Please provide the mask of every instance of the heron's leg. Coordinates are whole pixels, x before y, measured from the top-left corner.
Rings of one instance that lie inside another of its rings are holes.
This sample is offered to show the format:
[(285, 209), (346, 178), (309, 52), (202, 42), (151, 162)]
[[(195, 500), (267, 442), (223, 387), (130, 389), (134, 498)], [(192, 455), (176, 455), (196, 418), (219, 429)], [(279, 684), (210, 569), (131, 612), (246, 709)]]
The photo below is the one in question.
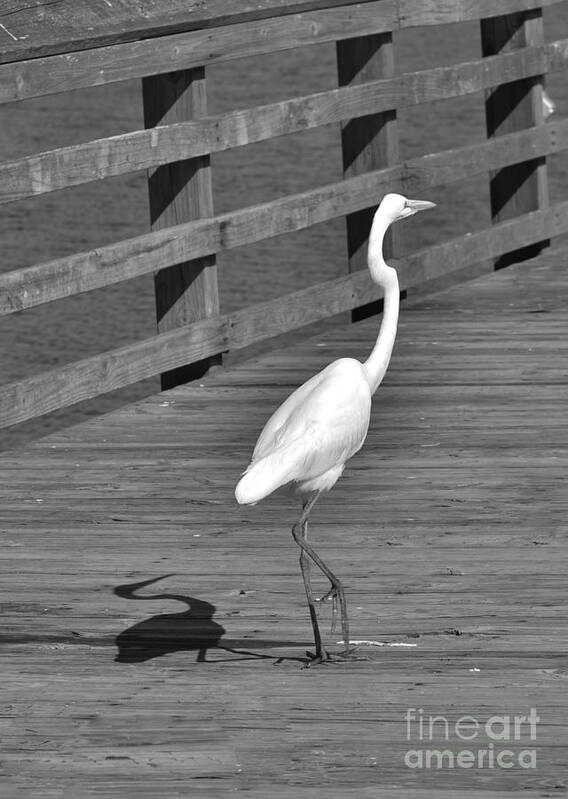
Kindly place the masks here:
[[(320, 491), (314, 491), (304, 504), (302, 513), (299, 520), (292, 528), (293, 537), (302, 550), (300, 561), (312, 622), (316, 647), (316, 658), (321, 659), (323, 652), (315, 608), (309, 578), (309, 565), (306, 560), (308, 556), (329, 580), (332, 586), (332, 596), (338, 598), (339, 602), (343, 640), (345, 649), (345, 654), (349, 654), (349, 627), (344, 589), (342, 583), (323, 561), (306, 539), (306, 532), (308, 516), (319, 495)], [(306, 563), (308, 568), (306, 573)]]
[[(311, 567), (310, 561), (304, 549), (305, 548), (301, 548), (300, 559), (300, 566), (303, 579), (314, 637), (315, 647), (315, 659), (321, 661), (328, 658), (327, 652), (323, 649), (321, 634), (319, 628), (316, 610), (310, 581)], [(307, 516), (317, 497), (317, 492), (313, 495), (313, 500), (310, 505), (311, 496), (303, 505), (303, 511), (299, 520), (293, 529), (293, 535), (297, 542), (296, 534), (300, 536), (302, 541), (306, 542), (307, 536)]]
[[(310, 579), (311, 567), (311, 562), (305, 551), (301, 549), (300, 560), (300, 564), (306, 587), (306, 591), (311, 615), (316, 613), (315, 608), (315, 604), (332, 599), (332, 606), (331, 633), (335, 632), (337, 628), (338, 595), (333, 587), (323, 596), (314, 599), (311, 589)], [(306, 543), (308, 539), (307, 533), (308, 524), (306, 519), (303, 528), (303, 539)]]
[(315, 600), (319, 602), (324, 602), (330, 600), (332, 601), (331, 624), (330, 630), (332, 634), (336, 631), (337, 627), (338, 594), (333, 586), (332, 588), (322, 596)]

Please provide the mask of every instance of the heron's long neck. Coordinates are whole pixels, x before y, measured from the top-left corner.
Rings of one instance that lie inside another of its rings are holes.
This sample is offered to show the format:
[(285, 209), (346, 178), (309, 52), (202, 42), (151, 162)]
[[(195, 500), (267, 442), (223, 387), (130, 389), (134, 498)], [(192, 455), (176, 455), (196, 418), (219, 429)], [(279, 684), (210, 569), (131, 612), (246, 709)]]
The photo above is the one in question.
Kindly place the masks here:
[(382, 247), (384, 235), (388, 226), (382, 223), (380, 219), (375, 218), (370, 236), (369, 243), (368, 265), (373, 281), (384, 288), (384, 301), (382, 319), (376, 343), (369, 357), (365, 362), (364, 366), (371, 391), (373, 394), (380, 384), (388, 367), (394, 345), (397, 328), (399, 309), (399, 285), (396, 270), (386, 264), (382, 255)]

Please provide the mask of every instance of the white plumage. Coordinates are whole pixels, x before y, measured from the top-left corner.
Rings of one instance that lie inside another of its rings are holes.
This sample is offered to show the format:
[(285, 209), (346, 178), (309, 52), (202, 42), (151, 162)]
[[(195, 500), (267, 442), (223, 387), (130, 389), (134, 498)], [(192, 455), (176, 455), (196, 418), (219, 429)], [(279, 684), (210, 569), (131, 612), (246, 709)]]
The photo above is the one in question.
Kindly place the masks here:
[(294, 391), (270, 417), (258, 438), (250, 464), (237, 485), (235, 495), (239, 504), (255, 504), (283, 485), (295, 483), (304, 500), (302, 515), (293, 528), (293, 535), (301, 550), (300, 561), (316, 644), (315, 663), (330, 658), (322, 645), (310, 583), (310, 561), (316, 564), (331, 582), (330, 596), (333, 600), (333, 619), (339, 601), (345, 654), (349, 655), (348, 621), (344, 593), (341, 583), (307, 542), (307, 522), (310, 511), (320, 493), (329, 490), (341, 476), (346, 462), (362, 447), (368, 431), (372, 397), (386, 372), (395, 340), (399, 305), (399, 286), (395, 269), (385, 263), (382, 253), (382, 243), (387, 229), (392, 222), (433, 206), (432, 202), (411, 200), (397, 194), (389, 194), (384, 198), (375, 214), (369, 238), (368, 265), (373, 281), (382, 286), (384, 291), (384, 305), (383, 316), (377, 341), (368, 359), (363, 363), (351, 358), (342, 358), (330, 364)]
[(371, 392), (360, 361), (345, 358), (332, 363), (293, 392), (268, 420), (257, 442), (251, 462), (236, 490), (237, 501), (241, 504), (256, 503), (279, 487), (293, 481), (297, 483), (300, 490), (305, 493), (330, 489), (342, 473), (345, 462), (361, 448), (366, 436), (370, 418)]

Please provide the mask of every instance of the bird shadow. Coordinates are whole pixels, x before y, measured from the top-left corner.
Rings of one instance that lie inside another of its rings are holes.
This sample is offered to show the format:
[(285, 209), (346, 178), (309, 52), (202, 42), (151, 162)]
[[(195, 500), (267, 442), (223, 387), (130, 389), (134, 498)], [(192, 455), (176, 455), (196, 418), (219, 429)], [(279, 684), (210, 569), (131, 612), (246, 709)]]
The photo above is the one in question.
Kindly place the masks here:
[[(174, 575), (169, 574), (139, 582), (123, 584), (115, 587), (113, 593), (117, 596), (128, 600), (151, 601), (168, 599), (181, 602), (187, 606), (187, 610), (174, 613), (160, 613), (135, 624), (116, 636), (115, 641), (118, 651), (114, 661), (121, 663), (140, 663), (169, 654), (182, 651), (196, 652), (196, 662), (218, 663), (227, 660), (271, 660), (275, 663), (290, 660), (305, 662), (305, 657), (281, 657), (250, 651), (247, 643), (241, 639), (224, 639), (226, 629), (213, 619), (217, 607), (209, 602), (186, 595), (167, 593), (140, 595), (137, 591)], [(239, 657), (207, 659), (208, 650), (222, 651)], [(297, 642), (275, 642), (255, 641), (255, 645), (266, 646), (301, 645)]]

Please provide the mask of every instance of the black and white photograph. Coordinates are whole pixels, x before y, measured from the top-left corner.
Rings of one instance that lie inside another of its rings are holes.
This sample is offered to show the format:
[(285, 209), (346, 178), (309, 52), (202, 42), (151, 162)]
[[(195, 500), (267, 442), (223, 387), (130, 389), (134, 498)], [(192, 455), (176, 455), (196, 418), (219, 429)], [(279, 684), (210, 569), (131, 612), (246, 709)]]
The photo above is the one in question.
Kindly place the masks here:
[(478, 799), (560, 799), (568, 796), (568, 0), (0, 0), (0, 799)]

